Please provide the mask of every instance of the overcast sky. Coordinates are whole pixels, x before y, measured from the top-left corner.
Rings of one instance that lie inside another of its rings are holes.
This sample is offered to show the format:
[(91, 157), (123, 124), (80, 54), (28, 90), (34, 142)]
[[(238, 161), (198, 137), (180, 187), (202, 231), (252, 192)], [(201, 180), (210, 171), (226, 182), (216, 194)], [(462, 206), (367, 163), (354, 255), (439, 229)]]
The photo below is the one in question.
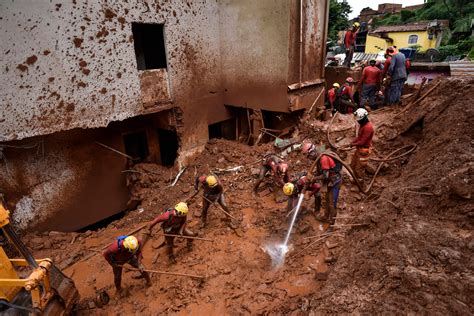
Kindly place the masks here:
[(412, 5), (421, 4), (425, 2), (422, 0), (399, 0), (395, 1), (391, 0), (347, 0), (347, 1), (352, 8), (352, 13), (349, 14), (349, 19), (351, 19), (359, 15), (360, 11), (364, 8), (367, 7), (371, 7), (371, 8), (376, 10), (378, 8), (378, 4), (387, 3), (392, 3), (403, 4), (403, 7), (410, 5)]

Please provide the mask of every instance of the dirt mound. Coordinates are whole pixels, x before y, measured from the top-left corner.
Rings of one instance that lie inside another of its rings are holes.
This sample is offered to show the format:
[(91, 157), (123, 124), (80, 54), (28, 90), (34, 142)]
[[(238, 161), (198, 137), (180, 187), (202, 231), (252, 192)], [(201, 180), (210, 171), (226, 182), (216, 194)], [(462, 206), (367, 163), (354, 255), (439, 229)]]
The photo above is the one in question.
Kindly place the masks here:
[[(309, 237), (318, 237), (329, 227), (317, 221), (311, 212), (313, 199), (305, 199), (291, 239), (292, 248), (283, 267), (277, 270), (272, 268), (270, 259), (262, 249), (266, 245), (281, 242), (287, 232), (286, 201), (271, 184), (265, 182), (257, 198), (251, 193), (262, 155), (275, 150), (271, 144), (252, 147), (229, 141), (211, 140), (203, 153), (189, 160), (187, 168), (174, 185), (179, 167), (167, 168), (153, 164), (138, 164), (128, 175), (128, 183), (134, 200), (139, 203), (136, 210), (103, 228), (78, 234), (56, 232), (32, 235), (26, 238), (38, 258), (51, 256), (75, 280), (81, 295), (79, 314), (133, 314), (154, 315), (162, 313), (184, 315), (220, 314), (306, 314), (312, 311), (324, 313), (398, 313), (473, 314), (473, 240), (472, 173), (473, 155), (471, 126), (473, 121), (472, 96), (473, 81), (459, 81), (448, 79), (441, 81), (434, 91), (415, 106), (400, 108), (385, 108), (371, 113), (370, 118), (376, 125), (375, 153), (380, 158), (399, 147), (414, 142), (418, 144), (417, 152), (384, 166), (369, 196), (362, 196), (344, 174), (334, 235), (316, 244)], [(151, 288), (146, 288), (135, 272), (125, 272), (122, 283), (131, 293), (121, 300), (114, 296), (112, 271), (100, 254), (102, 248), (119, 235), (126, 233), (148, 221), (168, 207), (192, 194), (195, 176), (215, 172), (224, 186), (232, 214), (243, 221), (238, 229), (232, 229), (221, 212), (211, 206), (208, 228), (199, 229), (199, 213), (202, 203), (199, 195), (190, 206), (189, 227), (203, 237), (215, 242), (195, 242), (193, 251), (187, 252), (184, 241), (178, 241), (175, 250), (179, 262), (175, 265), (168, 265), (164, 248), (158, 248), (163, 240), (157, 233), (144, 249), (144, 265), (150, 269), (202, 275), (206, 277), (204, 282), (194, 279), (154, 274)], [(294, 138), (326, 142), (327, 122), (309, 119), (302, 121)], [(347, 144), (354, 136), (354, 122), (351, 115), (335, 118), (330, 138), (338, 145)], [(292, 174), (307, 170), (312, 162), (295, 150), (287, 156)], [(106, 290), (111, 296), (111, 304), (97, 309), (92, 301), (99, 290)]]
[(385, 313), (472, 314), (474, 310), (474, 241), (472, 237), (474, 211), (472, 199), (473, 189), (473, 163), (472, 128), (474, 120), (474, 80), (461, 81), (449, 79), (441, 82), (438, 88), (415, 108), (409, 110), (395, 126), (398, 131), (404, 132), (404, 137), (410, 137), (415, 124), (421, 131), (418, 150), (408, 161), (394, 181), (384, 190), (379, 198), (367, 204), (354, 221), (372, 223), (369, 229), (353, 229), (339, 253), (339, 259), (322, 292), (312, 299), (312, 308), (320, 312), (339, 313)]

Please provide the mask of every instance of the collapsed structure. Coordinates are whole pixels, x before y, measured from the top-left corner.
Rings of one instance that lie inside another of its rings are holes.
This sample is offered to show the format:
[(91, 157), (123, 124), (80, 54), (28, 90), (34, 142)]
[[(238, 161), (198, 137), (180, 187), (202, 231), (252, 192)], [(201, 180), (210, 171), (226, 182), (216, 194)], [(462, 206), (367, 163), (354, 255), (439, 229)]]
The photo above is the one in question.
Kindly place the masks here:
[(186, 163), (186, 158), (202, 150), (210, 137), (237, 139), (242, 135), (256, 135), (262, 126), (281, 126), (273, 112), (280, 112), (280, 118), (323, 102), (323, 82), (328, 3), (322, 0), (302, 1), (223, 1), (178, 2), (148, 1), (129, 3), (17, 1), (0, 3), (3, 66), (0, 71), (2, 107), (0, 111), (0, 156), (2, 163), (0, 170), (0, 186), (7, 205), (14, 210), (13, 219), (21, 229), (35, 225), (50, 229), (76, 230), (127, 208), (128, 192), (123, 171), (132, 162), (142, 161), (155, 162), (168, 166)]

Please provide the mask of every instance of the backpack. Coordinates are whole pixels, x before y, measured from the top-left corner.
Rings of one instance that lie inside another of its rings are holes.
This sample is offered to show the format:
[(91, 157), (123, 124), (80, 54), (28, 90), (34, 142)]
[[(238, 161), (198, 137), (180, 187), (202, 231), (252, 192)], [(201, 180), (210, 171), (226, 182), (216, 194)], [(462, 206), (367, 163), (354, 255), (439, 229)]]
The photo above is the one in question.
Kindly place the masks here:
[(120, 251), (121, 249), (120, 242), (127, 238), (129, 236), (127, 235), (121, 235), (116, 238), (117, 242), (117, 247)]

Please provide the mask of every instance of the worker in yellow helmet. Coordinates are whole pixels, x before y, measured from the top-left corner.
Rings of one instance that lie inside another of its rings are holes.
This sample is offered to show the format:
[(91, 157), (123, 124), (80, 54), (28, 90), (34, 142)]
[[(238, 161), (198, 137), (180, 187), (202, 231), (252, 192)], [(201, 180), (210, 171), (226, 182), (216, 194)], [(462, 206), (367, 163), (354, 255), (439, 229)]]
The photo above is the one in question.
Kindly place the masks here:
[(207, 215), (210, 204), (213, 203), (218, 202), (223, 209), (227, 212), (230, 212), (225, 200), (225, 197), (223, 187), (218, 180), (216, 176), (212, 175), (203, 175), (196, 178), (194, 184), (195, 192), (198, 192), (200, 184), (203, 189), (203, 203), (201, 215), (201, 226), (204, 227), (207, 225)]
[(344, 37), (345, 55), (346, 53), (345, 61), (344, 59), (343, 65), (349, 68), (350, 68), (352, 59), (353, 59), (353, 55), (355, 50), (357, 33), (360, 28), (360, 24), (358, 22), (354, 22), (351, 29), (347, 30)]
[(151, 286), (151, 280), (149, 275), (141, 262), (142, 257), (141, 250), (142, 241), (134, 236), (127, 236), (126, 235), (117, 237), (115, 241), (108, 246), (103, 253), (103, 256), (112, 267), (114, 275), (114, 281), (118, 296), (123, 294), (123, 290), (121, 286), (122, 268), (123, 265), (128, 264), (135, 268), (139, 269), (143, 277), (146, 281), (147, 286)]
[[(147, 237), (150, 236), (153, 228), (156, 224), (160, 223), (164, 233), (170, 235), (178, 235), (194, 237), (196, 235), (186, 227), (187, 218), (188, 210), (189, 212), (187, 203), (183, 202), (178, 202), (174, 208), (169, 208), (163, 213), (158, 216), (148, 224), (145, 234)], [(165, 236), (165, 242), (167, 249), (168, 258), (170, 263), (172, 264), (176, 263), (176, 259), (174, 255), (173, 249), (174, 245), (174, 236)], [(192, 239), (187, 239), (187, 246), (188, 250), (192, 250)]]
[(330, 89), (328, 89), (325, 106), (327, 110), (331, 110), (332, 113), (335, 113), (337, 111), (336, 102), (337, 97), (337, 93), (340, 88), (340, 87), (339, 83), (335, 82)]

